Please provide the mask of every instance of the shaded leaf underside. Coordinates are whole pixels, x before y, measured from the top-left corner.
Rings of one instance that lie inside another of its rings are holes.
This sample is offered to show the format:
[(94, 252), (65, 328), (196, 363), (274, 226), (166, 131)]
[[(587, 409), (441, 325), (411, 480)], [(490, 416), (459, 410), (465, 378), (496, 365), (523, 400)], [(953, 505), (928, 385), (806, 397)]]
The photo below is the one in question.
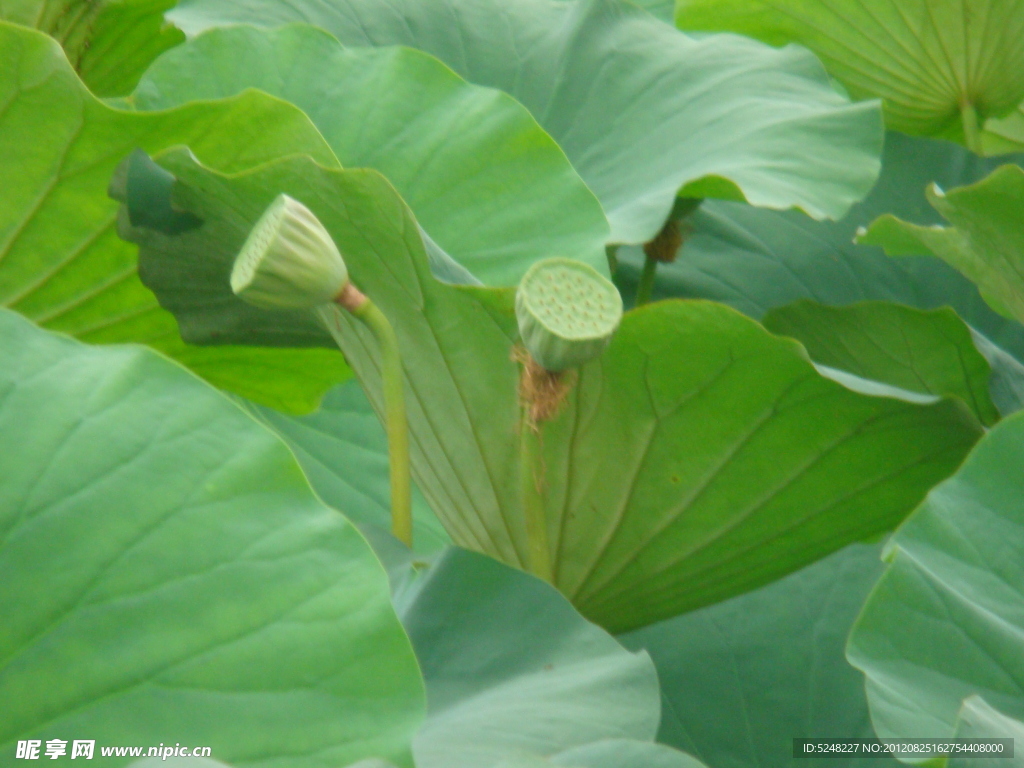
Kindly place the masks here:
[(33, 27), (53, 37), (60, 43), (73, 66), (93, 93), (102, 97), (120, 96), (129, 93), (149, 64), (162, 52), (184, 41), (184, 34), (164, 20), (164, 12), (173, 7), (174, 0), (3, 0), (0, 4), (0, 20)]
[(88, 93), (53, 40), (37, 32), (0, 22), (0, 177), (6, 180), (0, 204), (0, 302), (44, 326), (95, 343), (141, 341), (185, 363), (213, 382), (280, 408), (311, 411), (329, 385), (347, 376), (342, 356), (326, 350), (202, 349), (183, 345), (173, 317), (158, 306), (155, 296), (138, 281), (135, 248), (119, 240), (114, 230), (118, 205), (105, 195), (116, 166), (137, 146), (152, 151), (183, 143), (216, 167), (233, 171), (300, 150), (328, 165), (337, 164), (330, 150), (302, 112), (280, 101), (254, 92), (218, 102), (191, 105), (154, 115), (114, 111)]
[(883, 215), (858, 237), (859, 242), (883, 246), (890, 255), (931, 253), (945, 261), (977, 285), (982, 295), (997, 310), (1020, 323), (1024, 321), (1024, 235), (1019, 224), (1024, 210), (1024, 168), (1011, 164), (1000, 167), (978, 183), (944, 192), (933, 184), (927, 191), (928, 201), (952, 226), (922, 226), (902, 221), (891, 214)]
[(469, 84), (427, 53), (406, 48), (345, 48), (323, 30), (295, 23), (273, 31), (243, 26), (211, 30), (162, 57), (146, 74), (130, 101), (138, 108), (152, 110), (178, 106), (194, 100), (224, 98), (254, 87), (295, 104), (311, 118), (344, 166), (376, 168), (396, 187), (432, 239), (487, 285), (514, 285), (534, 260), (556, 253), (580, 260), (607, 274), (606, 243), (609, 229), (600, 204), (573, 169), (564, 153), (521, 105), (502, 92)]
[[(702, 302), (670, 302), (628, 314), (606, 355), (584, 368), (562, 413), (546, 426), (543, 438), (549, 529), (559, 586), (590, 617), (616, 629), (635, 626), (744, 591), (897, 522), (934, 482), (948, 474), (980, 433), (977, 423), (963, 407), (947, 400), (932, 406), (858, 395), (816, 374), (799, 345), (772, 336), (731, 309)], [(176, 201), (204, 219), (204, 228), (180, 237), (192, 261), (174, 255), (174, 239), (137, 231), (142, 261), (157, 293), (174, 305), (183, 325), (229, 342), (254, 341), (263, 322), (277, 335), (306, 331), (262, 317), (229, 294), (225, 272), (249, 224), (280, 190), (301, 197), (321, 219), (346, 255), (354, 282), (380, 306), (397, 329), (407, 375), (414, 469), (418, 484), (456, 542), (519, 565), (526, 547), (517, 489), (517, 370), (509, 355), (516, 336), (511, 290), (452, 287), (432, 279), (415, 225), (390, 186), (371, 171), (333, 171), (296, 157), (231, 177), (208, 171), (182, 152), (159, 159), (178, 179)], [(375, 346), (365, 330), (337, 311), (327, 309), (325, 317), (380, 413), (379, 380)], [(182, 268), (194, 289), (184, 297)]]
[(678, 0), (676, 22), (682, 29), (734, 31), (777, 45), (795, 42), (811, 48), (856, 98), (882, 97), (884, 101), (887, 127), (913, 134), (940, 135), (965, 141), (962, 110), (969, 105), (977, 114), (977, 121), (1004, 116), (1024, 101), (1024, 2), (1016, 0), (865, 0), (853, 3), (836, 0), (821, 0), (811, 3), (794, 0)]
[(807, 301), (801, 301), (770, 311), (763, 319), (764, 326), (774, 333), (792, 337), (803, 343), (814, 361), (861, 377), (922, 394), (960, 397), (984, 425), (992, 425), (1000, 416), (989, 395), (990, 365), (975, 346), (970, 329), (950, 307), (928, 311), (882, 302), (865, 302), (838, 308)]

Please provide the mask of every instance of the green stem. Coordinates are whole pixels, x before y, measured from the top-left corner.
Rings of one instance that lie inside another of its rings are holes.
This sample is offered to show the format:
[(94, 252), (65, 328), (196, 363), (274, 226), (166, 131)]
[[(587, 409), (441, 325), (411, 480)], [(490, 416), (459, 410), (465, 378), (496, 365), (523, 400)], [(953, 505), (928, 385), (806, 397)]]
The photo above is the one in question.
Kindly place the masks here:
[(618, 268), (618, 262), (617, 253), (619, 245), (605, 245), (606, 255), (610, 272), (613, 277), (616, 273)]
[(529, 572), (551, 584), (553, 579), (547, 533), (547, 526), (543, 495), (541, 491), (542, 479), (542, 459), (539, 444), (539, 426), (535, 428), (529, 416), (529, 407), (523, 408), (520, 429), (520, 482), (521, 502), (524, 514), (529, 548)]
[(971, 102), (966, 102), (961, 105), (961, 116), (966, 145), (969, 150), (978, 155), (982, 153), (981, 139), (978, 116), (975, 107)]
[(648, 255), (645, 259), (643, 270), (637, 288), (635, 298), (635, 306), (641, 306), (650, 302), (656, 275), (658, 260)]
[(382, 384), (389, 455), (392, 517), (392, 532), (397, 538), (411, 548), (412, 541), (411, 489), (408, 426), (404, 399), (402, 366), (396, 334), (385, 316), (368, 298), (357, 307), (349, 307), (350, 311), (371, 330), (379, 344), (382, 361)]

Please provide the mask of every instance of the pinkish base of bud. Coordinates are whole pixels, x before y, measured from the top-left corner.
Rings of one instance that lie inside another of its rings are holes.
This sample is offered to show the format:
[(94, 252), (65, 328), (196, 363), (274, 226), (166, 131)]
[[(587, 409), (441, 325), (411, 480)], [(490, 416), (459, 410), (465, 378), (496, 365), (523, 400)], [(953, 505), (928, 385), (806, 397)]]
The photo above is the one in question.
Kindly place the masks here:
[(334, 303), (338, 304), (350, 312), (357, 313), (368, 301), (367, 297), (349, 281), (334, 299)]

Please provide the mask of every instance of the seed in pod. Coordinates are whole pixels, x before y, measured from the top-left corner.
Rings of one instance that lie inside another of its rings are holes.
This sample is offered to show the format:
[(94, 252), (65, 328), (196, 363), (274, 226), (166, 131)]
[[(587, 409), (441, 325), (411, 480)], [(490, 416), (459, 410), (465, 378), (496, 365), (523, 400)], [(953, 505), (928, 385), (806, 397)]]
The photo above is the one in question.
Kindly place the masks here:
[(330, 302), (337, 296), (348, 282), (348, 272), (342, 256), (329, 234), (317, 218), (305, 205), (282, 193), (273, 201), (253, 227), (235, 260), (230, 280), (233, 292), (247, 302), (264, 309), (293, 309), (310, 308)]
[(535, 361), (549, 371), (556, 372), (579, 366), (599, 355), (610, 341), (622, 317), (622, 300), (615, 286), (589, 265), (571, 259), (555, 257), (535, 263), (521, 280), (516, 293), (516, 313), (522, 342)]

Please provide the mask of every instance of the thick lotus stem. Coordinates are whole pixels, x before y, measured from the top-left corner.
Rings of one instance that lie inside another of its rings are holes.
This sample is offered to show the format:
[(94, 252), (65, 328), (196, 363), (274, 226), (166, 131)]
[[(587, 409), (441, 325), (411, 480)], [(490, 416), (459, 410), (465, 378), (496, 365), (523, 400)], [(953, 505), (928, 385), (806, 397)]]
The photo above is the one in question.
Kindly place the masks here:
[(403, 391), (402, 368), (396, 335), (386, 317), (369, 299), (351, 284), (343, 258), (326, 229), (307, 206), (282, 193), (267, 209), (252, 229), (235, 261), (230, 280), (233, 292), (247, 302), (263, 309), (322, 309), (333, 301), (349, 311), (369, 328), (379, 344), (382, 360), (382, 381), (389, 452), (393, 533), (399, 540), (412, 547), (411, 488), (407, 419)]
[(381, 372), (390, 468), (390, 480), (393, 535), (408, 546), (412, 547), (411, 481), (409, 450), (408, 425), (404, 399), (402, 364), (396, 335), (390, 323), (382, 312), (363, 294), (349, 282), (335, 300), (369, 328), (379, 344), (382, 362)]
[(554, 417), (574, 381), (573, 369), (598, 356), (608, 344), (621, 319), (622, 301), (615, 286), (587, 265), (568, 259), (553, 258), (536, 263), (522, 279), (516, 294), (516, 313), (523, 346), (513, 349), (513, 358), (522, 364), (520, 383), (521, 416), (520, 423), (520, 495), (529, 547), (529, 571), (550, 583), (553, 579), (545, 509), (545, 484), (542, 442), (544, 423)]
[(532, 574), (545, 581), (552, 583), (553, 579), (543, 490), (544, 486), (543, 470), (544, 466), (540, 434), (540, 426), (530, 415), (530, 405), (523, 405), (522, 412), (520, 434), (520, 497), (525, 520), (528, 543), (528, 569)]
[(574, 371), (551, 372), (538, 364), (524, 346), (515, 345), (511, 358), (522, 365), (519, 387), (521, 410), (519, 430), (520, 440), (520, 498), (525, 520), (528, 543), (528, 570), (540, 578), (552, 583), (553, 577), (548, 539), (544, 495), (545, 484), (542, 433), (544, 423), (556, 415), (574, 381)]

